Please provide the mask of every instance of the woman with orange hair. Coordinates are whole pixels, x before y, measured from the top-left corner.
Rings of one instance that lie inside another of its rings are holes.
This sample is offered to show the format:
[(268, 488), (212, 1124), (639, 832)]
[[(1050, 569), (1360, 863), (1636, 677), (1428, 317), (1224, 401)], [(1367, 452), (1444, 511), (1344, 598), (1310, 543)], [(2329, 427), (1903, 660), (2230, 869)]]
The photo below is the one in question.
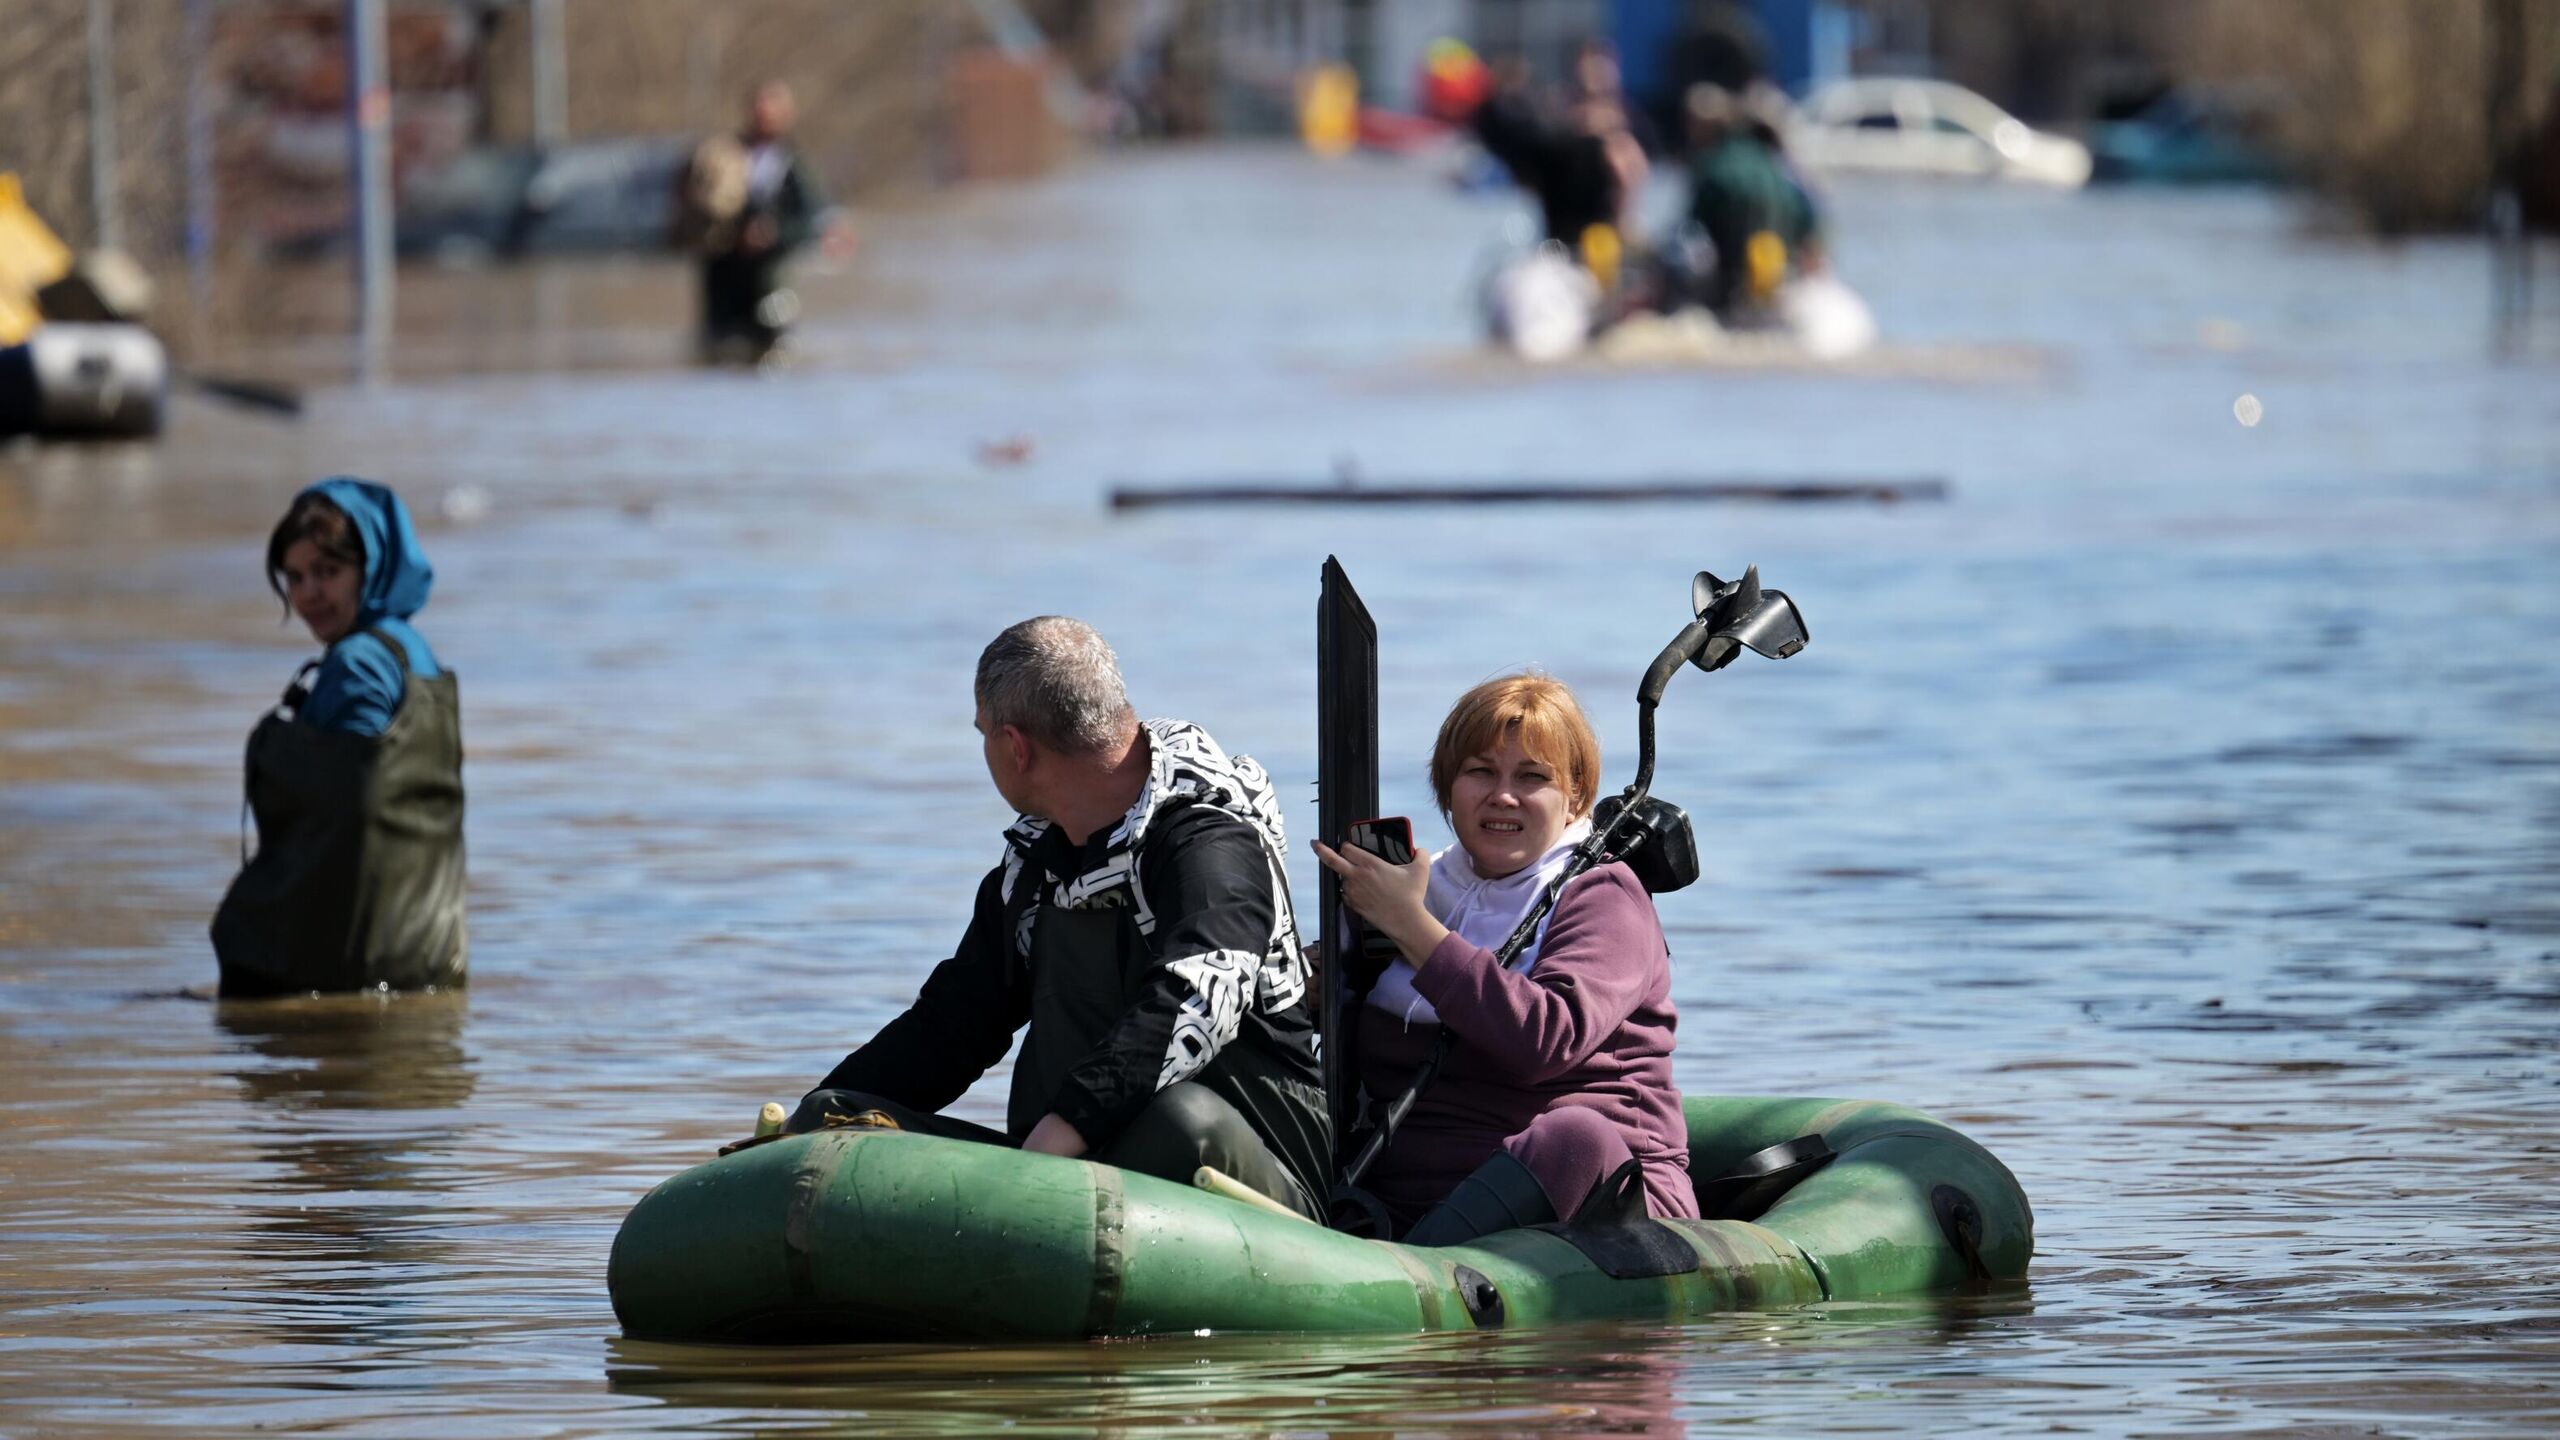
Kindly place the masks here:
[(1571, 880), (1508, 968), (1494, 954), (1590, 835), (1600, 771), (1599, 744), (1577, 701), (1561, 682), (1531, 673), (1488, 681), (1462, 696), (1440, 728), (1429, 771), (1436, 800), (1459, 843), (1439, 855), (1398, 866), (1360, 849), (1316, 846), (1321, 861), (1341, 878), (1345, 902), (1394, 943), (1400, 955), (1371, 988), (1359, 1019), (1363, 1085), (1380, 1103), (1402, 1092), (1447, 1029), (1455, 1044), (1366, 1181), (1408, 1243), (1442, 1245), (1573, 1214), (1602, 1182), (1635, 1163), (1650, 1214), (1669, 1219), (1698, 1214), (1687, 1170), (1686, 1132), (1670, 1065), (1676, 1027), (1666, 943), (1649, 895), (1624, 863), (1599, 864)]

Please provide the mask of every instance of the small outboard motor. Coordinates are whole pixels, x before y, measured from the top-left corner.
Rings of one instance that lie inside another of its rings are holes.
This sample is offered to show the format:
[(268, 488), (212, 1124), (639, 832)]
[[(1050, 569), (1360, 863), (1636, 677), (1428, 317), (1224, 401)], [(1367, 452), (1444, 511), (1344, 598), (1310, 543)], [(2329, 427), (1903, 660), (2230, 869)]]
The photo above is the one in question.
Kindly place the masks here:
[(1626, 863), (1649, 894), (1666, 894), (1685, 888), (1700, 877), (1701, 869), (1691, 821), (1684, 810), (1670, 801), (1647, 794), (1636, 801), (1633, 814), (1624, 827), (1617, 827), (1617, 817), (1626, 807), (1625, 795), (1605, 796), (1593, 809), (1593, 824), (1599, 833), (1616, 833), (1607, 858)]

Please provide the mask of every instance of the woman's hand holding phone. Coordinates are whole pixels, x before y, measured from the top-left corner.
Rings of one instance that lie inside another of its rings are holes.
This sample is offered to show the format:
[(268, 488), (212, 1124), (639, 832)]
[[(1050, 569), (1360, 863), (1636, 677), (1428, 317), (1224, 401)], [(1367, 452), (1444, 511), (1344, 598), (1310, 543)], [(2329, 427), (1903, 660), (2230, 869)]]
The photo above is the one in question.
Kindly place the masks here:
[[(1399, 838), (1393, 831), (1380, 832), (1382, 821), (1353, 826), (1353, 834), (1339, 851), (1319, 841), (1313, 845), (1320, 862), (1340, 879), (1344, 901), (1365, 922), (1391, 939), (1408, 963), (1419, 966), (1450, 932), (1429, 914), (1425, 905), (1431, 863), (1411, 850), (1409, 826)], [(1403, 863), (1396, 863), (1353, 841), (1360, 841), (1406, 855)]]

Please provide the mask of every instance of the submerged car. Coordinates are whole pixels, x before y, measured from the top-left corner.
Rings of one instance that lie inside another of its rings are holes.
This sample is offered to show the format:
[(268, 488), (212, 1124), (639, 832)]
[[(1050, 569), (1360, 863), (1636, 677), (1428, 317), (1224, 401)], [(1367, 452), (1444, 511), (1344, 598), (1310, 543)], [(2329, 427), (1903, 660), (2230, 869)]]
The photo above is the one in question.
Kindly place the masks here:
[(2265, 109), (2231, 95), (2168, 90), (2122, 114), (2103, 118), (2088, 131), (2094, 163), (2093, 180), (2100, 183), (2271, 184), (2286, 178), (2273, 154), (2250, 137), (2267, 129)]
[(2076, 141), (2034, 129), (1976, 93), (1945, 81), (1897, 78), (1861, 78), (1834, 83), (1816, 90), (1797, 112), (1786, 136), (1789, 150), (1797, 162), (1813, 170), (2012, 180), (2068, 188), (2085, 185), (2093, 168), (2089, 150)]
[(675, 181), (690, 158), (694, 142), (685, 137), (640, 137), (583, 141), (546, 150), (523, 147), (495, 147), (466, 151), (441, 170), (411, 178), (404, 187), (397, 212), (396, 247), (403, 256), (454, 258), (514, 257), (545, 254), (648, 251), (665, 248)]
[[(462, 151), (436, 167), (401, 174), (394, 204), (394, 248), (400, 258), (472, 263), (546, 255), (649, 252), (668, 248), (670, 212), (677, 182), (698, 143), (689, 137), (625, 137), (583, 141), (546, 149), (524, 146), (478, 147)], [(342, 204), (310, 209), (263, 237), (273, 253), (304, 259), (343, 252), (350, 240)]]

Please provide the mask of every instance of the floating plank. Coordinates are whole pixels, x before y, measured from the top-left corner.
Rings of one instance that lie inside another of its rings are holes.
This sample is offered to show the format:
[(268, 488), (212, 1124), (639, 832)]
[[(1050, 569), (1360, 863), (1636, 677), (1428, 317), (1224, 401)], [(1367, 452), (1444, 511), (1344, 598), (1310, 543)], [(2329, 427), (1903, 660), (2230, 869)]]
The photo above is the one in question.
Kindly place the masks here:
[(1131, 510), (1181, 506), (1260, 505), (1564, 504), (1726, 502), (1801, 503), (1944, 501), (1951, 495), (1950, 483), (1943, 478), (1923, 477), (1868, 481), (1837, 479), (1745, 479), (1636, 482), (1525, 482), (1501, 484), (1341, 483), (1254, 481), (1158, 486), (1115, 485), (1109, 496), (1112, 510)]

